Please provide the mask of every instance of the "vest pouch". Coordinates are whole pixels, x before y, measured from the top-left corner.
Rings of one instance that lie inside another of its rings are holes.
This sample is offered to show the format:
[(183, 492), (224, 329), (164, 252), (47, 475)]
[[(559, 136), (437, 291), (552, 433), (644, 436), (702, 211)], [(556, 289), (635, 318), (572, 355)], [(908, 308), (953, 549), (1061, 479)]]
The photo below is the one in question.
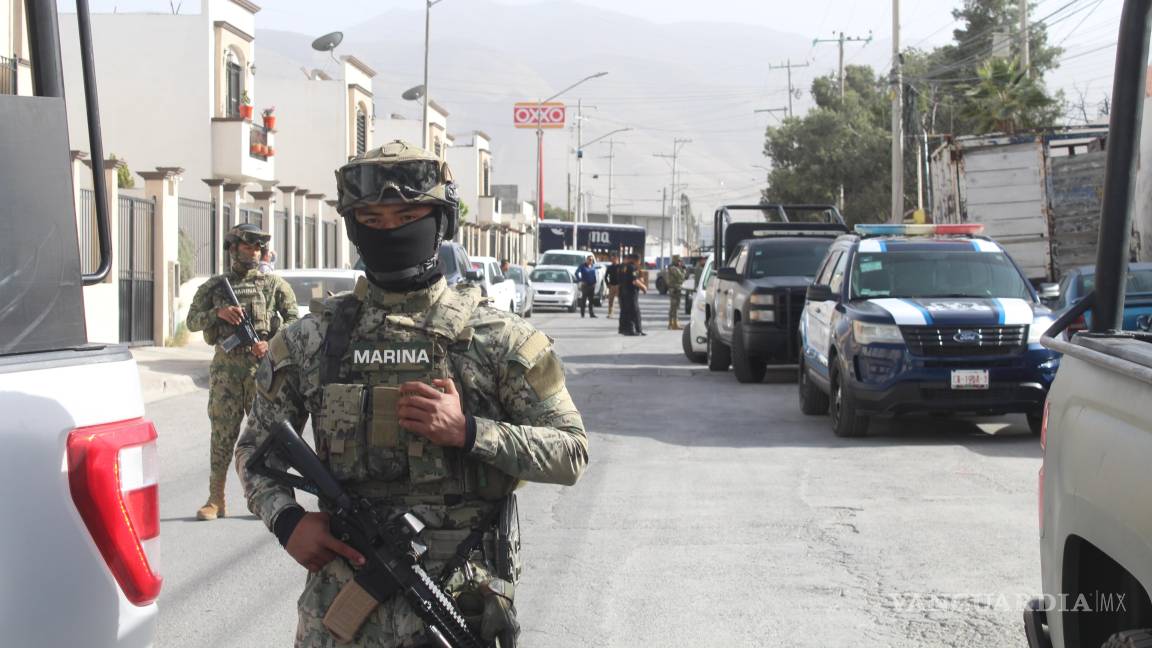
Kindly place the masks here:
[(401, 439), (408, 436), (400, 427), (396, 410), (400, 394), (398, 386), (378, 385), (371, 388), (372, 415), (368, 427), (368, 446), (367, 459), (369, 472), (372, 478), (388, 482), (399, 481), (407, 471), (406, 446)]
[(334, 477), (339, 481), (365, 481), (369, 476), (366, 437), (367, 388), (363, 385), (329, 384), (323, 387), (321, 408), (316, 420), (317, 444), (321, 450), (321, 458), (325, 460)]
[(259, 333), (266, 335), (270, 332), (270, 325), (267, 307), (261, 294), (257, 294), (255, 298), (246, 308), (254, 329)]

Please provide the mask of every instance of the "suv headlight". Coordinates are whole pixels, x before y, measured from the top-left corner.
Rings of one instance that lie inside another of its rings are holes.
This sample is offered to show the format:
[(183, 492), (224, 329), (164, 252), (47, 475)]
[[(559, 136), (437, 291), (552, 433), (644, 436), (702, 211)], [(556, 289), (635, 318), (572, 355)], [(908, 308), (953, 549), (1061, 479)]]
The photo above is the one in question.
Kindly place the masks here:
[(749, 297), (749, 303), (753, 305), (766, 306), (770, 306), (775, 304), (775, 295), (771, 294), (754, 294)]
[(896, 344), (904, 342), (903, 337), (898, 327), (890, 324), (876, 324), (854, 321), (852, 326), (853, 336), (857, 343), (864, 345), (880, 343)]
[(1054, 323), (1054, 319), (1047, 317), (1037, 317), (1029, 328), (1028, 340), (1028, 344), (1038, 344), (1045, 331)]

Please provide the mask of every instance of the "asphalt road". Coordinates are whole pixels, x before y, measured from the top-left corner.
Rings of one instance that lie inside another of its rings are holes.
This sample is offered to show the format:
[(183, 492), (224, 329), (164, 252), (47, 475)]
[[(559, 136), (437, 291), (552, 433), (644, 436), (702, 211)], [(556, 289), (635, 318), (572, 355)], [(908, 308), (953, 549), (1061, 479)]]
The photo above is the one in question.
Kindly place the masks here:
[[(1040, 590), (1035, 489), (1040, 452), (1022, 417), (955, 420), (916, 418), (874, 423), (867, 439), (834, 438), (827, 418), (801, 415), (789, 372), (775, 372), (775, 382), (741, 386), (730, 373), (714, 374), (682, 357), (679, 332), (662, 330), (666, 298), (645, 297), (649, 337), (617, 337), (615, 319), (581, 319), (578, 314), (537, 312), (532, 321), (556, 340), (590, 436), (590, 466), (575, 488), (530, 485), (519, 491), (526, 572), (516, 593), (526, 647), (640, 646), (1024, 646), (1020, 610), (1026, 597)], [(228, 485), (230, 518), (211, 523), (195, 522), (194, 511), (206, 498), (208, 434), (204, 391), (152, 403), (147, 409), (160, 431), (163, 568), (159, 646), (291, 646), (303, 573), (245, 507), (233, 475)]]

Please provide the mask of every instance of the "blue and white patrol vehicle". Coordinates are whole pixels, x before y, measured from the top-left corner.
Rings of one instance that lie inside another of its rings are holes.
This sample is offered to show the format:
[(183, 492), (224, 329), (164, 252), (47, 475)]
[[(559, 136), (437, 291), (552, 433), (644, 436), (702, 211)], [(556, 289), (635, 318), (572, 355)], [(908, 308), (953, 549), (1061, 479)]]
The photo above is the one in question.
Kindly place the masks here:
[(800, 409), (808, 415), (829, 413), (837, 436), (863, 436), (872, 416), (918, 412), (948, 412), (978, 414), (1025, 413), (1034, 434), (1040, 429), (1043, 403), (1059, 364), (1059, 356), (1038, 344), (1042, 334), (1054, 319), (1018, 266), (998, 243), (981, 235), (981, 225), (857, 225), (853, 234), (841, 236), (832, 244), (808, 293), (800, 325), (802, 351), (799, 375)]

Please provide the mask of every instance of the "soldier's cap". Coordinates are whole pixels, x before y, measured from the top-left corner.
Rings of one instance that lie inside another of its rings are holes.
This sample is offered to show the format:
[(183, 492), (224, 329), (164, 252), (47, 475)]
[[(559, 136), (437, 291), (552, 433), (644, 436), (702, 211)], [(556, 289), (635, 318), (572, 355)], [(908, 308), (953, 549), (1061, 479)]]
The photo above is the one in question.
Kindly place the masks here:
[(435, 155), (419, 147), (401, 140), (395, 140), (382, 146), (355, 156), (336, 171), (338, 198), (337, 210), (342, 214), (366, 205), (407, 204), (421, 204), (453, 206), (458, 202), (448, 165)]

